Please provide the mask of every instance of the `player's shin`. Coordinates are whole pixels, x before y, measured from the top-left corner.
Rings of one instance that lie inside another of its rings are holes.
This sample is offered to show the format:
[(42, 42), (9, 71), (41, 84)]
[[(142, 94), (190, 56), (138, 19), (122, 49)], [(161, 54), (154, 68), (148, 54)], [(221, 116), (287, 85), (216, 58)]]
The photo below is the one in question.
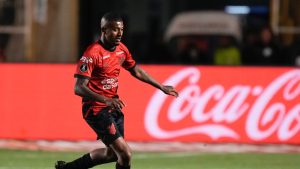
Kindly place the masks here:
[(79, 158), (71, 162), (67, 163), (66, 162), (65, 169), (87, 169), (92, 167), (96, 165), (91, 158), (89, 153), (87, 154), (86, 154)]

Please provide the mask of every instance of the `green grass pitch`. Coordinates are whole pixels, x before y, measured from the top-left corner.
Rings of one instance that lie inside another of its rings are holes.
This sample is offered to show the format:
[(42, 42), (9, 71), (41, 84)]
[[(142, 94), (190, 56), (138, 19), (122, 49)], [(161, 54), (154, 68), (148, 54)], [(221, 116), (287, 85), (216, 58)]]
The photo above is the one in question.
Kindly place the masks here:
[[(244, 153), (188, 153), (190, 152), (182, 153), (146, 153), (134, 152), (133, 154), (132, 169), (300, 169), (300, 154), (290, 154)], [(85, 152), (59, 152), (37, 151), (13, 150), (2, 150), (0, 152), (0, 169), (54, 169), (54, 164), (56, 160), (65, 160), (69, 161), (82, 155)], [(93, 167), (96, 169), (114, 169), (114, 163)]]

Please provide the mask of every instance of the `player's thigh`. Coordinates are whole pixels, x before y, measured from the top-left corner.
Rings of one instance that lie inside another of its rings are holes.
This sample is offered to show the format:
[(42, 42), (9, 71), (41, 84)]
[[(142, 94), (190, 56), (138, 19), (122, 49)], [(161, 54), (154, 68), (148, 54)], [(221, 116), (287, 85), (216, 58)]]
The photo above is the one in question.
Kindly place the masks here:
[(121, 133), (119, 130), (118, 126), (115, 121), (116, 118), (114, 117), (116, 116), (114, 112), (110, 112), (109, 109), (103, 109), (102, 111), (95, 115), (93, 113), (89, 114), (90, 115), (85, 118), (86, 121), (90, 126), (96, 133), (99, 139), (101, 139), (104, 144), (108, 147), (111, 144), (118, 138), (123, 136), (123, 128), (121, 128)]
[(124, 116), (123, 112), (119, 111), (115, 111), (114, 113), (113, 111), (113, 115), (115, 123), (119, 132), (123, 138), (125, 138), (124, 133)]

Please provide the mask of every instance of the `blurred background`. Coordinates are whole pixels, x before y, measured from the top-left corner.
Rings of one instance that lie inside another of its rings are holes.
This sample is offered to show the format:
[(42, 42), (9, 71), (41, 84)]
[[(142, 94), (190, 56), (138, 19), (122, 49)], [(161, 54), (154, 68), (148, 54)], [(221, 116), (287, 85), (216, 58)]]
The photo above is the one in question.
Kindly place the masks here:
[[(27, 62), (74, 63), (80, 57), (87, 45), (96, 40), (99, 35), (99, 21), (103, 14), (110, 11), (117, 11), (123, 15), (125, 23), (125, 31), (123, 40), (139, 63), (170, 64), (234, 65), (261, 65), (294, 66), (300, 65), (300, 44), (299, 40), (300, 26), (300, 2), (296, 0), (215, 0), (205, 1), (185, 0), (68, 0), (0, 0), (0, 62)], [(225, 18), (221, 17), (227, 15), (231, 15)]]
[[(95, 141), (95, 135), (82, 118), (80, 97), (75, 96), (73, 92), (75, 64), (82, 55), (87, 46), (99, 38), (100, 20), (103, 14), (112, 11), (120, 12), (124, 19), (125, 29), (122, 41), (126, 44), (136, 61), (148, 72), (160, 82), (172, 85), (177, 89), (180, 95), (177, 99), (165, 96), (162, 92), (148, 85), (144, 85), (124, 72), (120, 74), (120, 86), (118, 92), (127, 105), (124, 109), (125, 114), (126, 139), (135, 153), (133, 160), (133, 168), (196, 169), (254, 169), (299, 169), (300, 163), (300, 69), (300, 0), (294, 0), (97, 0), (0, 0), (0, 107), (0, 169), (51, 169), (56, 160), (72, 160), (93, 149), (105, 146), (99, 141)], [(98, 167), (104, 169), (115, 168), (113, 163)]]

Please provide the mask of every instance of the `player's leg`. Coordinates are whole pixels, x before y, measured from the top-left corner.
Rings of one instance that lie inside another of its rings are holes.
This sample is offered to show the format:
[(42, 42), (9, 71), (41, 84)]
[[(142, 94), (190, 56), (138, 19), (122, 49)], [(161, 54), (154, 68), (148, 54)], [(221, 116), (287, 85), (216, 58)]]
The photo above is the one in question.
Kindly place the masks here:
[(130, 169), (131, 163), (131, 150), (129, 146), (125, 140), (124, 139), (124, 114), (120, 111), (115, 111), (111, 113), (114, 120), (114, 125), (115, 123), (118, 132), (120, 136), (117, 138), (110, 144), (109, 145), (114, 151), (118, 158), (116, 165), (116, 169)]
[(109, 147), (107, 148), (102, 148), (96, 149), (90, 152), (90, 154), (91, 158), (96, 165), (108, 163), (112, 162), (117, 161), (117, 156), (113, 150)]
[(130, 164), (130, 150), (127, 144), (123, 139), (124, 133), (124, 117), (122, 112), (114, 111), (113, 112), (109, 109), (104, 109), (95, 116), (92, 112), (85, 120), (97, 134), (98, 136), (107, 147), (108, 148), (97, 149), (71, 162), (67, 163), (63, 161), (58, 161), (56, 165), (56, 169), (87, 169), (100, 164), (116, 161), (118, 159), (119, 163), (116, 164), (121, 169), (124, 164), (127, 169)]
[[(122, 113), (117, 115), (116, 112), (112, 112), (109, 108), (105, 108), (95, 115), (93, 112), (89, 114), (90, 115), (85, 118), (86, 121), (89, 125), (96, 133), (98, 137), (98, 139), (101, 139), (104, 144), (105, 144), (107, 148), (104, 148), (96, 149), (90, 152), (91, 159), (93, 160), (95, 166), (96, 165), (97, 165), (115, 161), (117, 160), (117, 157), (115, 153), (109, 146), (114, 140), (122, 135), (123, 134), (119, 132), (118, 126), (115, 121), (119, 119), (120, 118), (124, 118)], [(123, 133), (123, 128), (121, 130)]]
[(62, 161), (57, 162), (56, 167), (56, 169), (87, 169), (93, 167), (93, 166), (107, 163), (112, 162), (117, 160), (117, 157), (114, 152), (111, 148), (98, 148), (100, 149), (96, 149), (87, 154), (86, 154), (81, 157), (77, 159), (67, 163)]
[(114, 151), (118, 158), (116, 165), (116, 169), (130, 169), (131, 163), (131, 150), (130, 148), (123, 138), (124, 137), (118, 137), (113, 143), (109, 145)]
[(107, 145), (118, 136), (112, 135), (110, 134), (109, 127), (114, 122), (113, 119), (108, 111), (108, 109), (104, 109), (96, 115), (92, 112), (85, 118), (86, 121), (89, 125), (96, 133), (98, 137), (99, 138), (106, 144), (106, 148), (102, 148), (96, 149), (88, 153), (77, 159), (67, 163), (63, 161), (58, 161), (55, 166), (56, 169), (87, 169), (92, 167), (96, 165), (99, 165), (105, 163), (112, 162), (117, 160), (117, 157), (113, 150)]
[(117, 157), (116, 169), (130, 169), (131, 163), (131, 150), (129, 146), (124, 139), (124, 116), (122, 112), (118, 111), (113, 111), (109, 114), (111, 114), (113, 119), (113, 123), (116, 129), (116, 131), (114, 135), (111, 135), (112, 140), (107, 141), (106, 145), (108, 145), (115, 153)]
[(94, 166), (106, 163), (117, 161), (116, 165), (116, 169), (130, 169), (131, 163), (131, 151), (128, 145), (123, 138), (124, 137), (119, 137), (114, 142), (110, 144), (108, 148), (102, 148), (96, 149), (87, 154), (86, 154), (81, 157), (77, 159), (67, 163), (63, 161), (58, 161), (55, 167), (57, 169), (86, 169), (91, 168)]

